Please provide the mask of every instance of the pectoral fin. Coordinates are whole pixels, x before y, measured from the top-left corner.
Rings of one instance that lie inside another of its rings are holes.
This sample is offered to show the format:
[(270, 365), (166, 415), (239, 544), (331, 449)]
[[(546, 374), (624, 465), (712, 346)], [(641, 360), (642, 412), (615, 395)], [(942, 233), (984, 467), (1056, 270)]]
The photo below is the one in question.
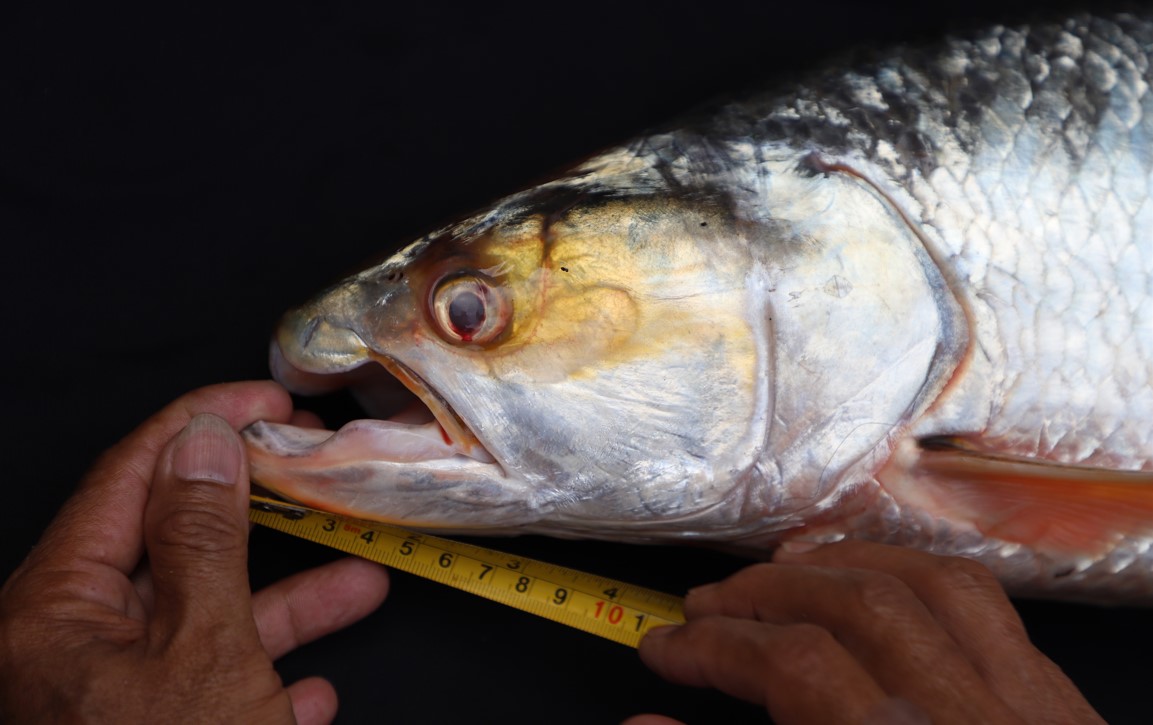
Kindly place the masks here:
[(971, 526), (988, 537), (1021, 544), (1052, 554), (1102, 556), (1124, 539), (1153, 537), (1153, 471), (1120, 471), (1069, 465), (982, 451), (960, 438), (932, 438), (906, 446), (879, 472), (878, 479), (900, 502), (914, 502), (936, 516)]

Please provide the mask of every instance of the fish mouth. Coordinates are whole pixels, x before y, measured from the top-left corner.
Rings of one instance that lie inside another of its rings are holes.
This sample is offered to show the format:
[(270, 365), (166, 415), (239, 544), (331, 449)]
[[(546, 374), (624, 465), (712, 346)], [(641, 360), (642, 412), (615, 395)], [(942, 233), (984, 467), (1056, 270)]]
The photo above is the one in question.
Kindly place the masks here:
[[(418, 375), (404, 364), (388, 356), (372, 353), (371, 357), (395, 378), (423, 404), (440, 429), (440, 434), (445, 443), (463, 455), (487, 463), (496, 462), (494, 458), (448, 402)], [(401, 413), (411, 415), (419, 413), (417, 406), (411, 405)]]
[(281, 497), (322, 510), (414, 528), (459, 533), (517, 531), (541, 518), (536, 493), (528, 483), (510, 474), (446, 400), (416, 372), (393, 357), (372, 352), (353, 331), (325, 329), (320, 324), (313, 334), (275, 340), (271, 357), (274, 377), (293, 393), (313, 394), (347, 388), (371, 417), (353, 420), (334, 431), (260, 421), (243, 430), (253, 484)]
[(495, 464), (496, 459), (447, 401), (412, 369), (394, 358), (366, 349), (360, 362), (343, 370), (312, 372), (295, 366), (286, 356), (277, 342), (273, 340), (270, 358), (273, 377), (293, 393), (312, 395), (348, 388), (371, 417), (353, 420), (334, 431), (260, 421), (244, 430), (253, 464), (253, 479), (277, 491), (286, 468), (317, 470), (346, 467), (357, 462), (410, 464), (464, 457), (483, 464)]

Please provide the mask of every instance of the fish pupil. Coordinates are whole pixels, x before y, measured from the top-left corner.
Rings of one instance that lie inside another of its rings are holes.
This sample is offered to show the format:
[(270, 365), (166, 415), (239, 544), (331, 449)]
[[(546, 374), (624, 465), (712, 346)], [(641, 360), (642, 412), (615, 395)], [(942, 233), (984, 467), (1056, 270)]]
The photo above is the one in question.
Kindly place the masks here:
[(471, 290), (466, 290), (456, 295), (449, 304), (448, 311), (449, 320), (455, 332), (466, 340), (470, 339), (483, 325), (486, 315), (484, 301), (479, 294)]

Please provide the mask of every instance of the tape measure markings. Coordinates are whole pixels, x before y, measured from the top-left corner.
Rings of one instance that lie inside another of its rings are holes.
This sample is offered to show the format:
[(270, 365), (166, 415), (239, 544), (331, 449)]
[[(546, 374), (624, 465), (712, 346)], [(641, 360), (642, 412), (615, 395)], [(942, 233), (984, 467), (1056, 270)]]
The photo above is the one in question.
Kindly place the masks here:
[(415, 532), (377, 522), (364, 521), (259, 496), (251, 496), (250, 519), (259, 524), (476, 594), (539, 616), (634, 647), (651, 627), (683, 623), (682, 599), (672, 595), (559, 566), (466, 543)]

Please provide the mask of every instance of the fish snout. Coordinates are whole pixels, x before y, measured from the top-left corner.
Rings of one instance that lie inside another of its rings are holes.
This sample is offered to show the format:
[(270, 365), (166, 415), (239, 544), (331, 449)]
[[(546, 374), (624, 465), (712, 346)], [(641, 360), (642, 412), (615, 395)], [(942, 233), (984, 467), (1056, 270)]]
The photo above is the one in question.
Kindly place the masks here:
[(333, 320), (330, 314), (318, 310), (315, 305), (306, 305), (290, 311), (280, 321), (270, 346), (270, 367), (274, 378), (294, 393), (308, 395), (326, 393), (346, 386), (348, 382), (345, 374), (370, 362), (369, 349), (359, 334), (341, 320)]

